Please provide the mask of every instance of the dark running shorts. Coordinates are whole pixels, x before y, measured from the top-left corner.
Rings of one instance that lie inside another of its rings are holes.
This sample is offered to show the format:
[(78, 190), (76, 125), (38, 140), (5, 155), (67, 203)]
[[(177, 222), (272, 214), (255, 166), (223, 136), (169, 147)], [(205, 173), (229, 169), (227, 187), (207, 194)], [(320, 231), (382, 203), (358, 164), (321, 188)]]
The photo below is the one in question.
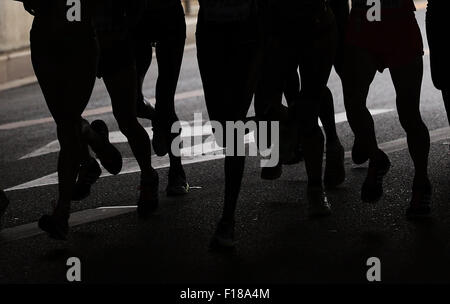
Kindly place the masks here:
[(407, 12), (400, 14), (386, 15), (379, 21), (375, 21), (371, 22), (367, 20), (366, 11), (353, 10), (350, 15), (347, 32), (346, 43), (349, 45), (355, 46), (369, 52), (376, 61), (377, 69), (381, 72), (386, 68), (398, 67), (409, 63), (417, 57), (423, 56), (423, 42), (420, 30), (413, 12)]

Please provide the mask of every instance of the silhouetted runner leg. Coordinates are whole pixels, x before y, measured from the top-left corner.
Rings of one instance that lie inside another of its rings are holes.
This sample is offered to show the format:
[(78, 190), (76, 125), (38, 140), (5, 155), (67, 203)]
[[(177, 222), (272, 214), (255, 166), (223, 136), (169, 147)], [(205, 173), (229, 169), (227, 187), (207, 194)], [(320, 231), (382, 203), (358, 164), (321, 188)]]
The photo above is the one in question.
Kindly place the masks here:
[(400, 67), (389, 68), (397, 95), (396, 104), (400, 122), (407, 135), (407, 140), (409, 152), (414, 164), (415, 173), (412, 188), (412, 198), (406, 215), (413, 216), (427, 214), (430, 212), (431, 195), (432, 189), (428, 176), (428, 159), (430, 147), (430, 139), (429, 132), (421, 117), (420, 108), (420, 96), (422, 83), (423, 67), (423, 62), (422, 57), (418, 57), (408, 64)]
[[(167, 7), (149, 9), (149, 14), (143, 18), (148, 18), (148, 23), (144, 22), (142, 26), (152, 27), (147, 30), (149, 36), (147, 42), (154, 43), (156, 52), (156, 57), (158, 64), (158, 76), (156, 86), (156, 96), (155, 115), (152, 122), (154, 134), (153, 141), (153, 146), (156, 153), (161, 156), (167, 153), (169, 154), (170, 164), (168, 183), (166, 190), (167, 195), (171, 196), (182, 195), (188, 193), (189, 188), (181, 161), (181, 157), (175, 156), (171, 149), (172, 140), (180, 134), (171, 134), (171, 128), (174, 123), (178, 121), (175, 109), (175, 95), (181, 68), (186, 37), (186, 26), (184, 12), (180, 1), (172, 1), (173, 4), (167, 3)], [(140, 56), (136, 55), (138, 64)], [(145, 35), (145, 28), (141, 35)], [(140, 72), (144, 72), (143, 68)]]
[(367, 20), (367, 6), (363, 4), (354, 4), (351, 12), (348, 30), (346, 56), (344, 71), (344, 100), (350, 125), (356, 137), (369, 153), (369, 167), (367, 175), (361, 189), (361, 197), (363, 201), (374, 202), (380, 199), (383, 193), (383, 178), (387, 173), (390, 167), (390, 161), (386, 154), (378, 148), (375, 135), (373, 120), (366, 106), (366, 101), (369, 88), (377, 70), (383, 72), (384, 68), (389, 68), (397, 96), (397, 106), (400, 122), (407, 134), (408, 148), (415, 167), (415, 175), (412, 188), (412, 195), (410, 206), (407, 211), (408, 216), (426, 215), (430, 212), (431, 188), (427, 171), (430, 140), (428, 130), (422, 120), (420, 112), (420, 93), (422, 81), (423, 67), (422, 59), (423, 53), (423, 46), (420, 30), (414, 15), (415, 7), (413, 1), (405, 0), (392, 7), (382, 7), (380, 22), (371, 22)]
[(448, 26), (448, 21), (447, 19), (450, 8), (450, 4), (448, 1), (428, 0), (428, 4), (426, 16), (426, 27), (429, 49), (430, 47), (430, 57), (431, 71), (433, 83), (437, 89), (441, 90), (448, 120), (450, 123), (450, 78), (449, 74), (450, 70), (450, 48), (448, 42), (447, 35), (443, 34), (443, 30)]
[[(61, 148), (58, 159), (58, 199), (52, 215), (45, 215), (39, 221), (39, 227), (49, 233), (50, 237), (58, 239), (65, 239), (68, 232), (68, 221), (70, 214), (70, 204), (81, 157), (81, 115), (89, 100), (94, 86), (97, 62), (97, 47), (92, 29), (88, 18), (73, 22), (69, 22), (65, 17), (66, 6), (51, 2), (46, 4), (40, 3), (40, 7), (36, 7), (37, 14), (34, 20), (31, 32), (31, 57), (35, 73), (49, 109), (57, 125), (57, 135)], [(86, 3), (82, 2), (82, 8), (85, 13)]]
[(83, 119), (81, 121), (82, 147), (82, 157), (77, 180), (73, 194), (72, 199), (77, 201), (85, 199), (89, 196), (91, 187), (98, 179), (101, 175), (102, 171), (96, 159), (91, 156), (89, 147), (94, 151), (95, 155), (100, 161), (102, 165), (110, 174), (115, 175), (119, 174), (122, 168), (122, 156), (118, 149), (113, 146), (109, 140), (109, 131), (105, 122), (101, 120), (95, 120), (90, 124), (87, 120)]
[[(200, 9), (197, 27), (197, 53), (199, 66), (205, 94), (205, 99), (209, 116), (211, 120), (219, 121), (224, 128), (227, 120), (232, 122), (245, 120), (257, 84), (258, 70), (262, 60), (259, 21), (252, 7), (250, 12), (239, 20), (233, 21), (222, 9), (207, 1), (200, 1)], [(235, 211), (242, 180), (245, 161), (245, 156), (236, 156), (226, 155), (224, 167), (225, 171), (225, 188), (223, 213), (211, 242), (212, 248), (232, 248), (234, 244), (234, 233)], [(240, 6), (245, 12), (245, 6), (248, 2), (244, 1), (240, 4), (233, 4), (237, 7), (229, 8), (239, 10)], [(243, 138), (235, 138), (235, 144), (243, 144)]]
[[(138, 23), (132, 30), (132, 48), (136, 66), (137, 91), (136, 108), (137, 117), (151, 119), (154, 124), (157, 116), (163, 121), (172, 121), (169, 125), (178, 120), (174, 106), (174, 98), (183, 56), (186, 32), (183, 8), (178, 1), (171, 2), (174, 4), (159, 4), (163, 7), (148, 7)], [(168, 184), (166, 189), (167, 195), (172, 196), (185, 194), (189, 192), (189, 187), (184, 170), (181, 163), (181, 157), (176, 156), (169, 150), (170, 166)], [(83, 199), (89, 195), (91, 185), (97, 180), (100, 173), (98, 165), (89, 153), (87, 148), (85, 163), (81, 165), (81, 170), (77, 185), (77, 194), (74, 199)], [(145, 99), (142, 92), (144, 79), (152, 61), (153, 50), (152, 45), (156, 46), (159, 73), (156, 94), (157, 103), (162, 108), (157, 115), (155, 109)], [(169, 134), (168, 139), (173, 138)], [(170, 141), (166, 142), (170, 145)]]
[(130, 30), (141, 12), (139, 6), (142, 2), (119, 2), (109, 0), (100, 2), (96, 8), (96, 28), (101, 54), (101, 62), (99, 74), (103, 79), (111, 100), (114, 115), (121, 131), (127, 138), (128, 142), (141, 170), (140, 194), (137, 211), (140, 218), (146, 218), (157, 209), (159, 202), (158, 193), (159, 181), (158, 174), (151, 164), (151, 145), (149, 135), (137, 120), (136, 105), (138, 87), (136, 65), (133, 50)]
[[(317, 18), (320, 22), (311, 28), (310, 32), (306, 33), (306, 42), (303, 46), (299, 41), (294, 44), (292, 49), (295, 53), (290, 56), (295, 56), (299, 68), (302, 87), (299, 100), (294, 106), (294, 112), (299, 122), (301, 139), (302, 139), (306, 170), (308, 177), (308, 184), (307, 193), (309, 205), (309, 212), (311, 216), (318, 216), (329, 215), (331, 212), (329, 203), (323, 189), (322, 176), (322, 164), (324, 148), (324, 136), (318, 124), (318, 120), (324, 100), (324, 93), (327, 88), (327, 84), (334, 60), (337, 39), (337, 35), (334, 17), (330, 11), (325, 9), (318, 12)], [(334, 118), (334, 110), (332, 114)]]

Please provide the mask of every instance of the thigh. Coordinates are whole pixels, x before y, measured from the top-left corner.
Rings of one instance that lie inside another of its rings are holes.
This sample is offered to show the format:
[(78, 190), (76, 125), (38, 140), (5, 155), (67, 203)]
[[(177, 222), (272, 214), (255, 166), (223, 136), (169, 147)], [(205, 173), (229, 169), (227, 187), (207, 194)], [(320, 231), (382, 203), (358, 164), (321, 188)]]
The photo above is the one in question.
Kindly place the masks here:
[(31, 36), (31, 47), (33, 67), (47, 104), (52, 115), (58, 124), (73, 121), (79, 120), (90, 98), (95, 83), (95, 79), (97, 64), (97, 57), (98, 53), (96, 44), (93, 37), (88, 37), (76, 41), (72, 40), (61, 40), (47, 36), (43, 33), (32, 31)]
[(158, 65), (158, 82), (163, 82), (171, 92), (175, 93), (175, 91), (181, 69), (184, 52), (185, 42), (185, 25), (179, 25), (182, 27), (177, 30), (182, 32), (180, 33), (168, 33), (167, 37), (157, 42), (156, 47), (156, 54)]
[(415, 111), (419, 111), (420, 101), (420, 97), (423, 75), (423, 61), (422, 57), (418, 57), (410, 63), (400, 67), (390, 68), (391, 77), (394, 85), (397, 96), (397, 106), (399, 115), (409, 109)]
[(214, 41), (204, 41), (202, 37), (198, 37), (198, 60), (205, 93), (205, 99), (210, 119), (221, 121), (232, 120), (241, 120), (245, 119), (255, 91), (259, 75), (258, 70), (261, 64), (262, 58), (262, 54), (260, 46), (256, 41), (234, 42), (230, 42), (225, 39), (221, 39)]
[[(360, 103), (365, 104), (369, 90), (377, 71), (377, 65), (376, 60), (370, 52), (364, 49), (351, 45), (347, 44), (345, 50), (343, 74), (342, 80), (344, 95), (344, 102), (346, 107), (350, 106), (354, 103)], [(352, 110), (350, 108), (346, 110)]]

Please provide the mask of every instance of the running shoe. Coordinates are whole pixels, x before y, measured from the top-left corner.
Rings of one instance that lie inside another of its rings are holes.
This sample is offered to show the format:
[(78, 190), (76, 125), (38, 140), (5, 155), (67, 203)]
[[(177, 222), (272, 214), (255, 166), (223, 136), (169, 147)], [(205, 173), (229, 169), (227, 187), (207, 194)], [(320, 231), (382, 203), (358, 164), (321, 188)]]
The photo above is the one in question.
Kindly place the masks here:
[(367, 149), (364, 146), (357, 138), (356, 136), (354, 142), (352, 149), (352, 159), (355, 164), (360, 165), (368, 161), (369, 158)]
[(140, 195), (139, 199), (137, 203), (137, 211), (139, 218), (143, 219), (147, 219), (158, 207), (159, 203), (159, 180), (158, 173), (154, 170), (153, 176), (150, 180), (146, 181), (147, 180), (141, 180), (140, 189)]
[(413, 187), (412, 193), (412, 197), (410, 203), (410, 205), (406, 211), (407, 218), (412, 219), (416, 218), (427, 217), (431, 212), (431, 203), (432, 189), (431, 185), (428, 181), (426, 184), (420, 187)]
[(210, 248), (214, 250), (229, 250), (234, 248), (235, 244), (234, 238), (235, 222), (233, 221), (228, 221), (220, 220), (218, 224), (215, 232), (211, 240)]
[(107, 126), (105, 122), (101, 120), (96, 120), (91, 123), (92, 130), (96, 132), (100, 137), (102, 141), (99, 145), (91, 146), (97, 157), (100, 161), (102, 165), (107, 171), (113, 175), (119, 174), (122, 168), (122, 157), (120, 152), (110, 143), (109, 138), (109, 131)]
[(339, 141), (335, 144), (331, 145), (327, 145), (326, 154), (326, 161), (324, 177), (324, 184), (326, 188), (331, 189), (335, 188), (341, 184), (345, 181), (345, 176), (346, 176), (344, 163), (345, 153), (344, 149)]
[(137, 107), (136, 111), (137, 113), (137, 117), (147, 119), (152, 120), (155, 118), (156, 114), (154, 107), (151, 104), (149, 100), (145, 97), (144, 97), (142, 101), (137, 103)]
[(100, 176), (102, 171), (98, 163), (95, 158), (91, 157), (86, 163), (80, 165), (80, 167), (72, 198), (75, 201), (80, 201), (86, 198), (90, 195), (91, 186), (98, 180)]
[(368, 172), (365, 180), (362, 186), (361, 193), (361, 197), (362, 201), (367, 202), (376, 202), (382, 197), (383, 193), (383, 178), (388, 172), (390, 168), (391, 164), (389, 159), (387, 155), (382, 151), (378, 150), (376, 158), (374, 160), (370, 159), (369, 165)]
[(59, 219), (53, 215), (44, 215), (39, 219), (38, 224), (39, 228), (47, 233), (49, 237), (58, 240), (66, 240), (69, 229), (68, 220), (63, 220)]
[(275, 166), (273, 167), (263, 167), (261, 170), (261, 178), (265, 180), (275, 180), (281, 177), (282, 173), (282, 166), (281, 162), (277, 162), (279, 163)]
[(309, 207), (308, 209), (309, 217), (323, 217), (331, 215), (331, 204), (329, 203), (325, 193), (321, 187), (313, 188), (308, 187), (307, 192), (307, 196)]
[(168, 179), (168, 184), (166, 190), (167, 197), (168, 196), (178, 196), (187, 194), (189, 191), (189, 185), (186, 180), (186, 176), (184, 171), (181, 167), (181, 169), (174, 169), (170, 168), (169, 170)]
[(2, 229), (3, 225), (3, 216), (5, 213), (9, 204), (9, 201), (6, 195), (3, 190), (0, 190), (0, 230)]

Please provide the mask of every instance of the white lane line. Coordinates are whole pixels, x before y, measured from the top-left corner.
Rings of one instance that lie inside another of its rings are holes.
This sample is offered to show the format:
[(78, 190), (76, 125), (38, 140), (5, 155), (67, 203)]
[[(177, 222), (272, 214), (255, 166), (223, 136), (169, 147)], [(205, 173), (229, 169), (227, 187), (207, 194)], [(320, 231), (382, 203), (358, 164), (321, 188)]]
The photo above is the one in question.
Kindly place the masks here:
[[(181, 155), (183, 159), (183, 164), (190, 160), (190, 163), (204, 162), (210, 159), (204, 156), (212, 153), (216, 154), (220, 153), (221, 155), (223, 149), (214, 144), (210, 141), (205, 142), (181, 149)], [(5, 191), (13, 191), (52, 185), (58, 184), (58, 176), (56, 172), (50, 174), (34, 180), (6, 189)], [(211, 125), (200, 125), (194, 124), (194, 127), (184, 128), (186, 135), (211, 135), (212, 133)], [(139, 172), (139, 168), (137, 162), (132, 158), (127, 158), (123, 160), (123, 168), (120, 175)], [(168, 156), (161, 158), (154, 156), (152, 158), (152, 163), (156, 169), (169, 167)], [(58, 147), (55, 142), (51, 145), (51, 149), (47, 146), (31, 153), (35, 155), (42, 155), (48, 153), (52, 148), (55, 153)], [(121, 142), (126, 142), (126, 138), (120, 133), (116, 133), (112, 132), (116, 135), (110, 136), (113, 143)], [(394, 111), (393, 109), (374, 109), (370, 111), (373, 116)], [(336, 116), (336, 123), (341, 123), (347, 121), (346, 113), (338, 113)], [(254, 143), (253, 133), (246, 135), (245, 142), (248, 143)], [(101, 177), (111, 176), (104, 171)]]
[(100, 210), (111, 209), (136, 209), (137, 207), (137, 205), (134, 205), (130, 206), (112, 206), (102, 207), (96, 208)]
[[(207, 138), (207, 140), (203, 143), (180, 149), (183, 164), (191, 164), (224, 158), (224, 149), (216, 145), (212, 138)], [(43, 177), (3, 190), (6, 192), (46, 186), (58, 184), (58, 176), (57, 171)], [(123, 168), (119, 175), (129, 174), (133, 173), (140, 172), (139, 166), (137, 162), (134, 158), (125, 158), (123, 161)], [(156, 169), (166, 168), (170, 166), (170, 161), (167, 155), (163, 157), (152, 156), (152, 166)], [(253, 132), (252, 132), (244, 136), (244, 142), (247, 144), (254, 143), (255, 141)], [(101, 177), (107, 177), (112, 175), (103, 170)]]
[[(94, 209), (89, 209), (72, 213), (70, 220), (70, 226), (72, 227), (93, 222), (115, 217), (121, 215), (128, 214), (135, 211), (136, 206), (107, 206)], [(4, 229), (0, 234), (0, 244), (3, 243), (10, 242), (43, 234), (43, 232), (37, 227), (37, 222), (31, 223)], [(406, 138), (401, 138), (396, 140), (380, 144), (380, 146), (386, 153), (392, 153), (407, 148)], [(430, 131), (430, 137), (432, 143), (450, 138), (450, 128), (447, 127)], [(210, 160), (218, 159), (225, 157), (222, 155), (209, 155)], [(351, 157), (351, 151), (346, 152), (346, 159)], [(193, 162), (198, 162), (198, 160), (194, 160)]]
[[(52, 117), (45, 117), (45, 118), (29, 120), (13, 122), (1, 125), (0, 126), (0, 130), (11, 130), (26, 127), (38, 125), (46, 123), (53, 122), (54, 121)], [(112, 112), (112, 106), (104, 106), (106, 107), (101, 107), (93, 109), (87, 110), (83, 113), (83, 117), (87, 117), (92, 116), (104, 114)], [(175, 100), (182, 100), (191, 98), (195, 97), (199, 97), (203, 96), (203, 89), (197, 89), (199, 90), (194, 90), (181, 93), (175, 95)], [(152, 104), (156, 102), (155, 98), (151, 98), (153, 99), (149, 99)]]
[[(200, 126), (195, 120), (190, 122), (182, 122), (182, 132), (181, 136), (185, 138), (191, 136), (191, 137), (200, 136), (206, 136), (212, 134), (212, 130), (211, 125), (207, 124)], [(60, 148), (58, 141), (55, 140), (44, 146), (32, 152), (21, 157), (20, 159), (26, 159), (40, 156), (52, 153), (58, 152)], [(114, 131), (109, 134), (111, 143), (123, 143), (127, 142), (126, 137), (119, 131)], [(335, 114), (336, 123), (342, 123), (347, 121), (346, 112)], [(369, 111), (373, 115), (379, 115), (385, 113), (394, 111), (394, 109), (373, 109)], [(151, 139), (153, 137), (153, 133), (151, 128), (145, 128)], [(320, 123), (321, 127), (323, 125)]]
[[(348, 119), (347, 118), (346, 112), (342, 112), (342, 113), (335, 114), (335, 118), (336, 124), (340, 123), (347, 122)], [(370, 109), (369, 112), (370, 112), (372, 116), (374, 116), (394, 111), (394, 109)], [(319, 122), (319, 125), (322, 126), (322, 124), (323, 123)]]
[[(129, 213), (134, 211), (134, 208), (98, 208), (94, 209), (89, 209), (77, 212), (72, 213), (69, 222), (70, 226), (73, 227), (92, 222), (110, 218)], [(14, 241), (39, 235), (44, 234), (44, 232), (38, 228), (38, 223), (36, 222), (31, 223), (9, 228), (6, 228), (0, 232), (0, 244)]]
[[(211, 126), (206, 125), (201, 127), (197, 123), (193, 122), (182, 122), (182, 130), (181, 137), (185, 138), (194, 136), (210, 135), (212, 134), (212, 130)], [(32, 152), (21, 157), (20, 159), (26, 159), (40, 156), (48, 154), (58, 152), (60, 149), (59, 141), (55, 140), (46, 145)], [(114, 144), (123, 143), (127, 143), (127, 138), (119, 131), (114, 131), (109, 133), (109, 138), (110, 142)], [(153, 132), (151, 127), (145, 128), (151, 140), (153, 137)], [(195, 126), (191, 126), (192, 123)]]
[[(206, 142), (201, 144), (181, 149), (182, 160), (183, 164), (188, 164), (206, 161), (213, 159), (223, 158), (222, 148), (213, 146), (211, 142)], [(54, 185), (58, 183), (58, 174), (56, 172), (50, 174), (34, 180), (3, 190), (7, 192), (51, 185)], [(123, 158), (123, 168), (119, 175), (135, 173), (140, 171), (138, 164), (134, 158)], [(162, 157), (152, 156), (152, 164), (155, 169), (168, 168), (170, 163), (168, 156)], [(112, 176), (104, 170), (101, 177), (105, 177)]]

